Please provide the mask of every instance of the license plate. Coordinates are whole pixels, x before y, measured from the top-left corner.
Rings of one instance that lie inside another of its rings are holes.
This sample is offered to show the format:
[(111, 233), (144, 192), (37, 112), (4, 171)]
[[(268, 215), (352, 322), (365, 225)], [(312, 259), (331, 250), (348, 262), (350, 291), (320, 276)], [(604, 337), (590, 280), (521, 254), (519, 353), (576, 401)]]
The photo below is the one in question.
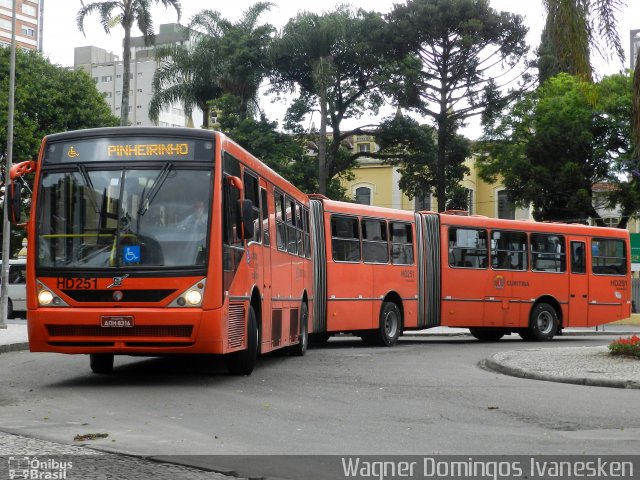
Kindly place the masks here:
[(123, 327), (134, 327), (134, 318), (131, 316), (101, 316), (101, 326), (109, 328), (110, 327), (122, 328)]

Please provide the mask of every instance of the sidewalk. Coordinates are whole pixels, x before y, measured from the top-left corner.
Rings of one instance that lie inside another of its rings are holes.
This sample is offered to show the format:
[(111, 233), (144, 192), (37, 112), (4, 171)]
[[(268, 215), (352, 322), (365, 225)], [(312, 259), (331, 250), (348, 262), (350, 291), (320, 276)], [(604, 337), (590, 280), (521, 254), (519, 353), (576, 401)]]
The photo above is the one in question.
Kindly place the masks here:
[(13, 321), (7, 325), (7, 329), (0, 329), (0, 353), (22, 350), (28, 350), (28, 338), (26, 322), (22, 323), (15, 323)]
[(582, 385), (621, 388), (640, 389), (640, 359), (610, 355), (607, 346), (591, 347), (541, 348), (527, 350), (500, 352), (480, 362), (480, 366), (488, 370), (516, 377), (539, 380)]

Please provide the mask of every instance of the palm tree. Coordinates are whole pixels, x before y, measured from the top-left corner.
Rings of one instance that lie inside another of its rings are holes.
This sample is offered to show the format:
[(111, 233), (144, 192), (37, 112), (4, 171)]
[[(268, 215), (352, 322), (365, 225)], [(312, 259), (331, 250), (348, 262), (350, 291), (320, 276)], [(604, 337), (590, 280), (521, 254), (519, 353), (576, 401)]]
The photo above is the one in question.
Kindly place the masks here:
[(82, 7), (77, 14), (77, 24), (80, 31), (84, 34), (84, 21), (86, 16), (95, 13), (99, 14), (101, 24), (108, 35), (113, 25), (121, 25), (125, 33), (123, 45), (123, 75), (121, 117), (120, 123), (123, 127), (128, 125), (130, 78), (130, 66), (131, 54), (130, 49), (131, 29), (135, 23), (143, 35), (146, 45), (152, 44), (154, 40), (154, 30), (150, 10), (152, 3), (160, 3), (166, 7), (172, 6), (176, 11), (179, 22), (181, 11), (180, 0), (112, 0), (95, 2), (86, 5), (82, 1)]
[(624, 63), (624, 53), (617, 30), (617, 23), (615, 15), (625, 4), (625, 0), (542, 0), (547, 13), (547, 17), (540, 50), (541, 62), (540, 83), (558, 73), (563, 72), (578, 76), (588, 81), (592, 80), (592, 68), (590, 60), (590, 50), (594, 48), (605, 60), (615, 55)]
[(268, 2), (257, 2), (245, 11), (240, 21), (233, 23), (223, 18), (219, 12), (205, 9), (191, 19), (190, 28), (200, 33), (197, 49), (210, 52), (209, 65), (216, 66), (216, 84), (220, 86), (224, 92), (237, 97), (240, 101), (240, 116), (246, 117), (258, 109), (258, 90), (268, 71), (268, 51), (275, 28), (269, 24), (258, 25), (259, 17), (274, 5)]
[(194, 106), (199, 107), (203, 114), (202, 127), (209, 128), (209, 101), (218, 98), (224, 93), (222, 88), (218, 83), (218, 74), (216, 68), (216, 63), (211, 61), (211, 53), (203, 43), (197, 43), (193, 48), (179, 47), (168, 47), (160, 49), (156, 52), (156, 57), (161, 63), (154, 74), (153, 85), (153, 95), (149, 107), (149, 116), (152, 121), (157, 122), (162, 108), (178, 102), (182, 104), (186, 115), (190, 117)]

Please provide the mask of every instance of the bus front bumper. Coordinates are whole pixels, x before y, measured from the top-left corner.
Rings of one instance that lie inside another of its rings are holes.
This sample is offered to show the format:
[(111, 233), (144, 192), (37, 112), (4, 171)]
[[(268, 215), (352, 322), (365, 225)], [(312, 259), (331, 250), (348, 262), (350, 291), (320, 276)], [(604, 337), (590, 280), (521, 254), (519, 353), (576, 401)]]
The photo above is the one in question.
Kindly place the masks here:
[(85, 354), (98, 353), (156, 355), (180, 353), (205, 354), (224, 354), (226, 345), (222, 319), (223, 309), (207, 310), (182, 308), (170, 309), (128, 309), (124, 308), (110, 309), (77, 308), (65, 312), (55, 308), (40, 308), (28, 311), (28, 329), (30, 352), (54, 352), (72, 354)]

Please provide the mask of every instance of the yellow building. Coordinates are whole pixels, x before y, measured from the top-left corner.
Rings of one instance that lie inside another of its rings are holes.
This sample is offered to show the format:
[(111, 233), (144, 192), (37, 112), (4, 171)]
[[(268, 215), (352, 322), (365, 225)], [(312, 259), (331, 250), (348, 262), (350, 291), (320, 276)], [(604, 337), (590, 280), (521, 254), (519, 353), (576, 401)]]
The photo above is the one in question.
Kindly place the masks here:
[[(358, 160), (358, 167), (353, 170), (354, 180), (342, 182), (348, 194), (355, 202), (371, 205), (408, 210), (437, 210), (437, 203), (434, 194), (427, 197), (410, 199), (400, 190), (399, 183), (401, 176), (397, 167), (386, 164), (380, 160), (365, 157)], [(531, 218), (529, 210), (516, 208), (508, 201), (504, 187), (499, 183), (490, 184), (480, 179), (473, 158), (469, 158), (465, 163), (471, 172), (463, 178), (462, 184), (468, 191), (470, 207), (470, 213), (496, 218), (527, 219)], [(363, 152), (375, 152), (377, 148), (374, 137), (367, 135), (355, 135), (345, 143), (352, 151)]]

